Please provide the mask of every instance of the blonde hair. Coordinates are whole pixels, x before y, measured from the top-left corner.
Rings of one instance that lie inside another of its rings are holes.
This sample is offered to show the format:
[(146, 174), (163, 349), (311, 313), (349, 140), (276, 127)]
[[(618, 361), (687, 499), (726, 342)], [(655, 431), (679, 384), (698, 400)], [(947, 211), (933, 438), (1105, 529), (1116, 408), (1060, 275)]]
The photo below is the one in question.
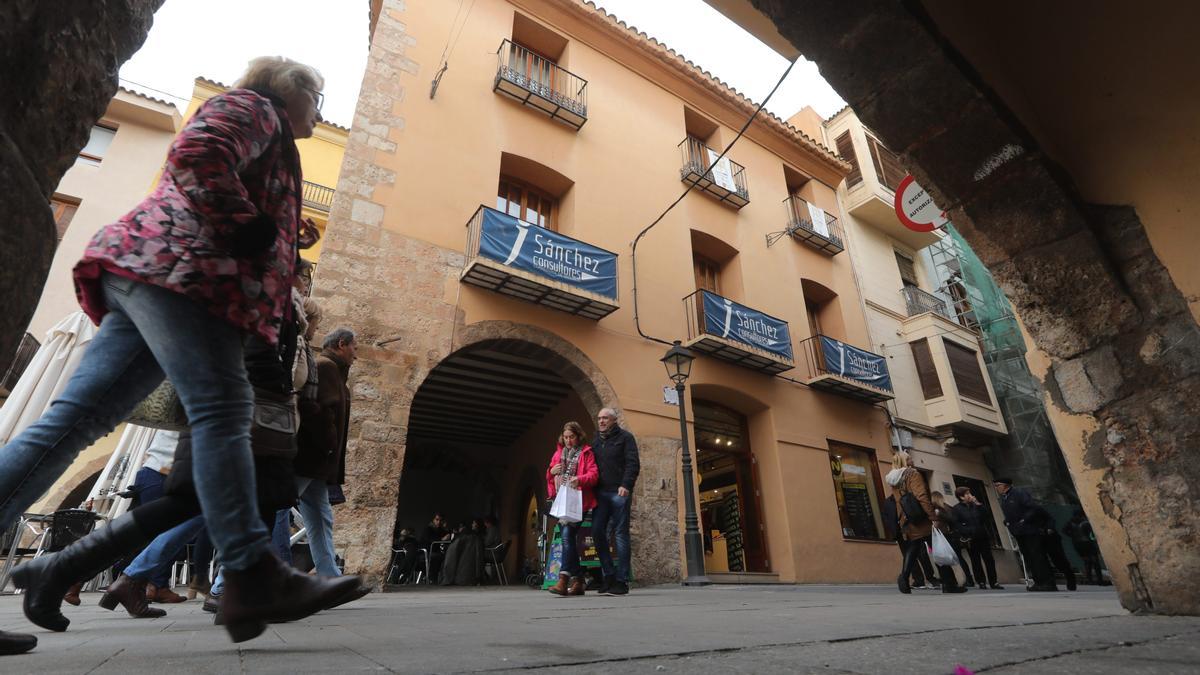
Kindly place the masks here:
[(892, 459), (892, 463), (893, 469), (898, 469), (903, 470), (909, 466), (910, 456), (906, 451), (901, 450), (894, 453)]
[(930, 494), (930, 498), (933, 505), (937, 507), (942, 508), (946, 506), (944, 495), (939, 491), (931, 491)]
[(271, 93), (286, 100), (292, 98), (302, 90), (321, 91), (325, 83), (323, 76), (314, 68), (281, 56), (263, 56), (251, 60), (245, 72), (235, 84), (235, 88), (247, 88)]

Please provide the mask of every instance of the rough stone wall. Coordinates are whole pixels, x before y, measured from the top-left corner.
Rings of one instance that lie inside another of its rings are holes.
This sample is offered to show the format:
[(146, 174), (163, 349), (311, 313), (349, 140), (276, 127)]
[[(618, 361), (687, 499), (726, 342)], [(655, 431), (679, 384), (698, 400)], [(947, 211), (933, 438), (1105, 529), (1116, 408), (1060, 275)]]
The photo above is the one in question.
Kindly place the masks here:
[(665, 583), (682, 579), (681, 560), (680, 501), (677, 476), (680, 464), (681, 442), (679, 438), (653, 437), (638, 437), (641, 470), (635, 487), (631, 513), (632, 565), (633, 577), (640, 583)]
[(48, 203), (53, 191), (88, 139), (90, 130), (118, 89), (118, 68), (143, 44), (155, 12), (164, 0), (7, 0), (0, 4), (0, 149), (0, 205), (6, 217), (5, 244), (0, 250), (0, 291), (6, 310), (0, 314), (0, 373), (5, 372), (39, 299), (56, 246), (56, 230)]
[(1196, 504), (1200, 489), (1200, 465), (1194, 458), (1200, 419), (1192, 413), (1200, 388), (1200, 334), (1182, 296), (1151, 249), (1133, 210), (1091, 207), (1080, 202), (1067, 175), (1049, 159), (1007, 107), (943, 38), (917, 4), (875, 0), (851, 5), (835, 0), (752, 0), (777, 25), (781, 33), (819, 65), (824, 77), (881, 137), (944, 209), (1004, 289), (1035, 344), (1052, 363), (1046, 381), (1056, 426), (1065, 429), (1074, 416), (1089, 418), (1091, 433), (1060, 440), (1125, 605), (1130, 610), (1200, 614), (1200, 556), (1195, 554), (1200, 525)]

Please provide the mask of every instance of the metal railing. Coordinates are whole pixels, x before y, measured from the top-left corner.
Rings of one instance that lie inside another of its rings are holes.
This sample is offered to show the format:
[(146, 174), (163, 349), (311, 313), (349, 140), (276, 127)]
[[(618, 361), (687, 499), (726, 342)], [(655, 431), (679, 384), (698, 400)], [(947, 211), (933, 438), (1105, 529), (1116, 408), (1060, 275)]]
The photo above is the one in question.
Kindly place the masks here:
[(306, 180), (303, 183), (302, 203), (306, 206), (328, 212), (331, 207), (335, 193), (335, 189)]
[[(793, 195), (784, 200), (788, 218), (788, 232), (801, 229), (819, 236), (826, 240), (836, 244), (840, 247), (844, 247), (844, 236), (841, 225), (837, 218), (797, 196)], [(824, 215), (824, 223), (814, 222), (812, 209), (815, 209)]]
[[(684, 307), (687, 323), (687, 339), (692, 340), (702, 335), (711, 334), (706, 327), (704, 311), (704, 293), (706, 292), (722, 300), (727, 299), (714, 292), (699, 289), (683, 298)], [(787, 325), (787, 322), (757, 310), (751, 310), (763, 316)]]
[(955, 320), (949, 311), (944, 300), (939, 297), (914, 286), (905, 286), (901, 291), (906, 303), (908, 316), (912, 317), (931, 312), (936, 313), (950, 320)]
[(542, 98), (585, 118), (587, 114), (587, 81), (521, 45), (505, 38), (497, 52), (498, 61), (497, 78), (504, 79)]
[(483, 212), (486, 206), (480, 205), (473, 214), (466, 224), (467, 232), (467, 240), (465, 252), (465, 266), (478, 256), (481, 241)]
[[(798, 346), (800, 351), (803, 355), (810, 379), (823, 375), (834, 375), (845, 378), (849, 376), (840, 374), (835, 370), (829, 369), (825, 359), (825, 352), (822, 346), (821, 337), (843, 345), (849, 344), (821, 334), (817, 334), (800, 342)], [(883, 391), (891, 391), (866, 382), (859, 383)], [(879, 356), (871, 352), (861, 350), (875, 356)]]
[(688, 174), (694, 174), (728, 191), (738, 193), (744, 200), (749, 201), (749, 196), (744, 167), (726, 157), (723, 161), (728, 161), (731, 175), (727, 178), (720, 175), (714, 175), (712, 160), (718, 157), (720, 153), (711, 149), (698, 139), (689, 135), (679, 145), (682, 158), (681, 176), (688, 181)]

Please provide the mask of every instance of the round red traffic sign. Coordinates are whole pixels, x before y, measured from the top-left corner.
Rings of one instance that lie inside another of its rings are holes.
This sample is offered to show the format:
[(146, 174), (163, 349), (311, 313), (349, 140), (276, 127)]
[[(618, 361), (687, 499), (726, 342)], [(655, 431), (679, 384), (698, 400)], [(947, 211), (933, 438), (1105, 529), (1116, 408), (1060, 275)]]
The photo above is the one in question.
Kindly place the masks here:
[(913, 176), (908, 175), (900, 183), (895, 192), (894, 206), (898, 217), (902, 224), (909, 229), (920, 232), (929, 232), (944, 226), (948, 221), (944, 211), (939, 208), (925, 190), (915, 182)]

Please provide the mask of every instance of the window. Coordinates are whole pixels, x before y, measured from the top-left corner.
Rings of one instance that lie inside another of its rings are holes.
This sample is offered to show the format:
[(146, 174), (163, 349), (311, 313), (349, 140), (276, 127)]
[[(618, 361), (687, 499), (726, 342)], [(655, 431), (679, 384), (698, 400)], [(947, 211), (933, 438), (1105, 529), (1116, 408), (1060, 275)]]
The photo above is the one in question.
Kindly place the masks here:
[(830, 463), (841, 528), (844, 538), (882, 540), (886, 537), (882, 519), (881, 500), (882, 490), (878, 467), (874, 451), (831, 441), (830, 446)]
[(940, 381), (928, 343), (927, 339), (923, 338), (910, 344), (924, 397), (927, 400), (942, 396), (943, 392)]
[(848, 188), (861, 183), (863, 179), (861, 171), (849, 132), (847, 131), (836, 138), (835, 142), (838, 154), (851, 165), (851, 170), (846, 179), (846, 183)]
[(986, 404), (991, 406), (991, 400), (983, 373), (979, 364), (976, 351), (949, 340), (943, 340), (952, 373), (961, 396)]
[(811, 335), (823, 335), (840, 340), (845, 338), (845, 331), (837, 295), (834, 291), (815, 281), (808, 279), (802, 279), (801, 285), (807, 318)]
[(50, 204), (55, 221), (57, 234), (57, 241), (61, 241), (70, 223), (78, 208), (80, 200), (56, 195), (51, 198)]
[(919, 287), (914, 261), (912, 257), (898, 251), (894, 251), (895, 258), (898, 266), (901, 278), (905, 287)]
[(109, 127), (100, 125), (96, 125), (92, 127), (88, 142), (80, 152), (80, 157), (93, 163), (98, 164), (104, 157), (116, 133), (116, 129)]
[(697, 290), (705, 289), (718, 294), (720, 293), (720, 285), (719, 281), (720, 273), (720, 265), (712, 260), (699, 254), (694, 254), (693, 258), (696, 286)]
[(511, 177), (502, 175), (499, 180), (496, 209), (528, 222), (557, 232), (557, 200), (549, 194)]
[(885, 147), (875, 138), (868, 136), (867, 140), (871, 155), (879, 182), (894, 192), (907, 173), (900, 163), (897, 156)]

